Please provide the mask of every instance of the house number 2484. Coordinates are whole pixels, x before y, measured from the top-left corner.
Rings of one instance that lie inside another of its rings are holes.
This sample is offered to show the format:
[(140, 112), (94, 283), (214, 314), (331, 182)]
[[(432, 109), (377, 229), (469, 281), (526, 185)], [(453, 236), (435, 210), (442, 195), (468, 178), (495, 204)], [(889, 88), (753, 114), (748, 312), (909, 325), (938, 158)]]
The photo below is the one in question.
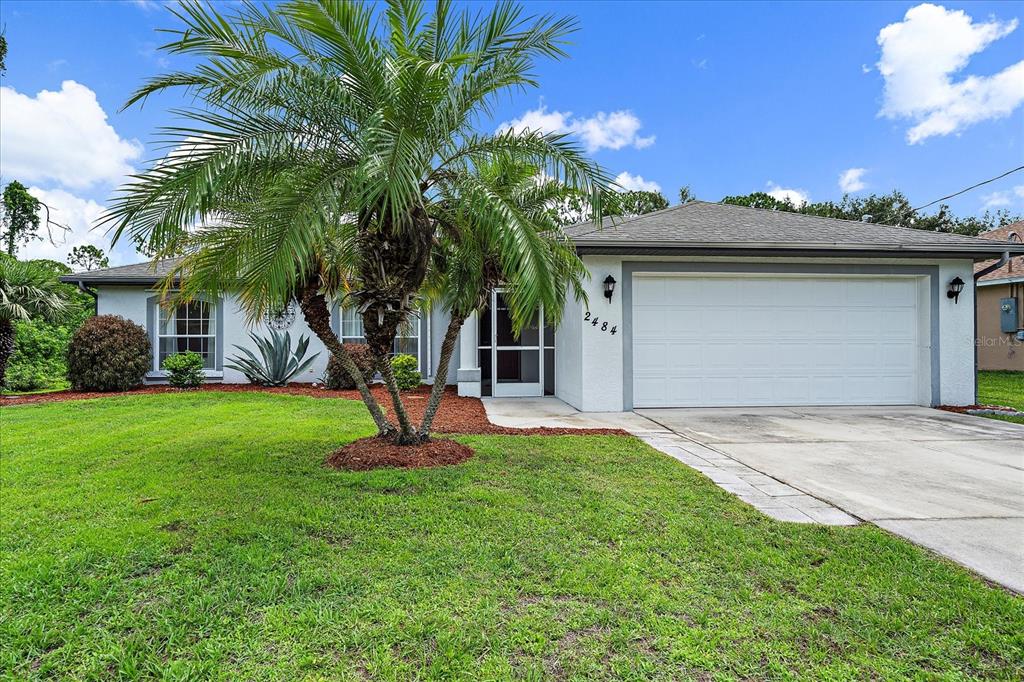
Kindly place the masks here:
[(612, 335), (617, 334), (617, 325), (612, 325), (610, 328), (608, 321), (601, 322), (599, 317), (593, 316), (590, 311), (586, 311), (584, 318), (584, 322), (589, 322), (594, 327), (599, 327), (600, 331), (608, 332)]

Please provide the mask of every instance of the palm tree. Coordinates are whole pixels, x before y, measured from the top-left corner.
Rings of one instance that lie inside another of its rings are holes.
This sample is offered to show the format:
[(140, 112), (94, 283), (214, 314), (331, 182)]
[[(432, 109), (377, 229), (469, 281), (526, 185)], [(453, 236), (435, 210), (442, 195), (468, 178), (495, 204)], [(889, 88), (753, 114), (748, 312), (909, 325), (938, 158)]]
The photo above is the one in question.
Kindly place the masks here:
[[(502, 156), (536, 168), (566, 186), (591, 193), (608, 185), (607, 175), (564, 136), (533, 131), (477, 132), (499, 95), (535, 85), (531, 71), (538, 57), (564, 57), (564, 43), (575, 22), (561, 17), (524, 17), (520, 6), (503, 2), (482, 13), (454, 12), (449, 1), (439, 0), (429, 18), (418, 1), (394, 0), (380, 13), (367, 4), (339, 1), (292, 0), (273, 10), (245, 3), (224, 17), (213, 7), (191, 0), (173, 12), (184, 24), (166, 50), (199, 58), (195, 68), (155, 78), (133, 95), (129, 105), (171, 88), (183, 88), (199, 105), (178, 112), (187, 123), (163, 130), (170, 153), (123, 187), (108, 216), (116, 239), (126, 235), (159, 256), (186, 255), (164, 284), (168, 288), (180, 277), (183, 297), (231, 285), (251, 319), (295, 295), (311, 328), (348, 368), (345, 351), (326, 323), (327, 300), (340, 294), (342, 282), (356, 283), (347, 293), (362, 315), (367, 343), (374, 354), (384, 358), (392, 349), (398, 328), (409, 316), (423, 286), (440, 228), (434, 208), (439, 201), (468, 202), (495, 217), (515, 214), (502, 196), (486, 192), (476, 169)], [(380, 363), (398, 422), (397, 429), (384, 419), (368, 390), (361, 391), (382, 435), (393, 435), (400, 444), (418, 441), (387, 363)], [(514, 222), (508, 226), (508, 240), (529, 249), (530, 242)], [(346, 271), (332, 271), (331, 252), (343, 243)], [(523, 284), (525, 295), (537, 297), (546, 284), (538, 279)], [(245, 213), (244, 223), (230, 217)]]
[[(537, 311), (543, 306), (546, 322), (556, 325), (560, 320), (567, 293), (571, 290), (578, 300), (587, 298), (581, 283), (587, 275), (586, 269), (559, 223), (557, 213), (553, 208), (564, 196), (565, 188), (559, 183), (538, 175), (537, 169), (505, 157), (477, 169), (477, 188), (463, 196), (437, 202), (435, 209), (439, 222), (446, 227), (435, 253), (435, 263), (428, 284), (434, 298), (449, 312), (450, 319), (441, 347), (435, 382), (418, 433), (421, 438), (427, 438), (444, 390), (444, 382), (462, 325), (473, 312), (479, 312), (489, 305), (492, 291), (501, 284), (516, 335), (537, 319)], [(502, 197), (497, 205), (507, 210), (494, 214), (491, 196)]]
[(4, 385), (7, 364), (15, 348), (15, 333), (14, 322), (18, 320), (41, 319), (53, 322), (61, 321), (71, 308), (65, 286), (60, 284), (53, 270), (36, 263), (19, 261), (5, 254), (0, 254), (0, 388)]

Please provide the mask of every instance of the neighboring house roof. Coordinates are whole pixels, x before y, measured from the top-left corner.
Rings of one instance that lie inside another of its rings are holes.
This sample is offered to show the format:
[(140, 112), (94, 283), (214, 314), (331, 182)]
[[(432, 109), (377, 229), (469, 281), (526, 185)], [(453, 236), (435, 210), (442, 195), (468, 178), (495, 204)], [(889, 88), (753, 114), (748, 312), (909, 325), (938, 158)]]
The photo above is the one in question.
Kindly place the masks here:
[[(985, 275), (978, 279), (978, 284), (982, 286), (1010, 282), (1024, 282), (1024, 257), (1011, 257), (1005, 265)], [(1024, 242), (1024, 221), (1020, 221), (981, 234), (978, 238), (995, 241), (1019, 243)], [(991, 265), (995, 264), (996, 260), (992, 260), (975, 264), (975, 273)]]
[[(630, 218), (606, 218), (600, 228), (591, 223), (584, 223), (565, 228), (580, 253), (715, 255), (783, 255), (971, 258), (975, 260), (996, 257), (1007, 251), (1024, 255), (1024, 245), (958, 235), (724, 204), (697, 201)], [(71, 282), (118, 284), (153, 284), (169, 273), (178, 261), (174, 259), (74, 274), (61, 277), (62, 281)]]
[[(714, 252), (718, 254), (761, 253), (786, 253), (824, 255), (866, 253), (883, 255), (971, 257), (978, 259), (1003, 252), (1006, 248), (988, 241), (960, 235), (739, 206), (697, 201), (630, 218), (606, 218), (600, 228), (589, 222), (569, 227), (566, 231), (581, 252), (600, 253)], [(1024, 253), (1024, 245), (1016, 245), (1020, 252)]]

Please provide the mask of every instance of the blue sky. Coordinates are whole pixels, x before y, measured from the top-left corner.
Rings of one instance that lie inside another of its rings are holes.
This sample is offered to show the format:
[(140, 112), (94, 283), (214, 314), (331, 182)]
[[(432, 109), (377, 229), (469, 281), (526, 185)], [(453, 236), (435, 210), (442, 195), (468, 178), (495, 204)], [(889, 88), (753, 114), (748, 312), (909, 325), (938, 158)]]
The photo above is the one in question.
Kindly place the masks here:
[[(613, 176), (634, 187), (658, 187), (673, 201), (680, 186), (688, 183), (702, 200), (761, 190), (818, 200), (841, 198), (840, 175), (847, 171), (845, 187), (859, 193), (900, 189), (922, 204), (1024, 163), (1024, 26), (1024, 2), (972, 3), (756, 3), (531, 2), (529, 11), (574, 14), (581, 21), (567, 60), (539, 64), (540, 88), (503, 102), (490, 126), (517, 124), (573, 131)], [(162, 38), (155, 30), (175, 23), (159, 2), (24, 2), (4, 0), (0, 12), (10, 48), (0, 104), (0, 174), (5, 182), (19, 178), (58, 210), (58, 217), (76, 229), (59, 247), (38, 242), (27, 255), (61, 258), (76, 243), (110, 244), (101, 233), (87, 230), (124, 174), (163, 154), (151, 143), (157, 126), (172, 122), (168, 109), (184, 102), (166, 95), (150, 100), (143, 109), (118, 110), (131, 92), (147, 78), (183, 62), (155, 51)], [(958, 213), (980, 213), (986, 207), (1024, 212), (1023, 171), (949, 202)], [(131, 250), (119, 245), (114, 262), (135, 261)]]

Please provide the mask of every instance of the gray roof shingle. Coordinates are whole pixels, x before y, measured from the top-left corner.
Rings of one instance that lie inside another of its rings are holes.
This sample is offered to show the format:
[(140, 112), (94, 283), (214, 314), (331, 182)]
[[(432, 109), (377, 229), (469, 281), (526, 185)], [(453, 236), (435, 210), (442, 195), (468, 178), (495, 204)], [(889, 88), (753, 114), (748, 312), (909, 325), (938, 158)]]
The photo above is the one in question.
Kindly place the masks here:
[[(600, 228), (591, 223), (583, 223), (566, 228), (566, 232), (581, 252), (597, 253), (678, 251), (719, 253), (742, 252), (866, 252), (889, 255), (946, 255), (970, 258), (997, 257), (1005, 252), (1024, 254), (1024, 245), (959, 235), (724, 204), (696, 201), (631, 218), (606, 218)], [(63, 282), (123, 284), (154, 284), (172, 271), (179, 259), (170, 259), (72, 274), (62, 277)]]
[[(591, 223), (578, 224), (567, 229), (567, 233), (578, 247), (621, 247), (747, 249), (779, 250), (783, 249), (897, 251), (940, 251), (992, 253), (1003, 249), (1003, 245), (967, 236), (770, 210), (696, 201), (631, 218), (606, 218), (600, 228)], [(1020, 244), (1008, 246), (1020, 248)]]
[(71, 274), (60, 277), (61, 281), (73, 283), (81, 281), (85, 283), (91, 283), (150, 284), (155, 283), (170, 274), (180, 259), (169, 259), (133, 264)]

